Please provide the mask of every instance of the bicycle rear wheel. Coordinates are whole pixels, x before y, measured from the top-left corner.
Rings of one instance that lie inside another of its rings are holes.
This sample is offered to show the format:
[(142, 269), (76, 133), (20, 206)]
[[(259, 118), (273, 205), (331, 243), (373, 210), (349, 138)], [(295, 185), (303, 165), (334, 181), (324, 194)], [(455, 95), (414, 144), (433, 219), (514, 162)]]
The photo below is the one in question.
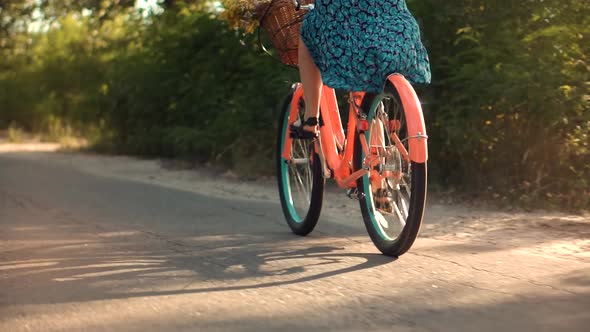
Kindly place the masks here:
[(361, 107), (367, 116), (369, 130), (364, 133), (368, 146), (369, 154), (365, 154), (358, 136), (356, 140), (354, 163), (357, 170), (368, 166), (371, 171), (356, 182), (360, 195), (360, 205), (365, 225), (372, 240), (378, 249), (385, 255), (397, 257), (408, 251), (418, 235), (421, 226), (426, 197), (427, 170), (426, 163), (417, 163), (409, 160), (410, 149), (407, 118), (399, 94), (391, 83), (387, 82), (384, 92), (378, 95), (368, 93), (363, 100)]
[[(286, 99), (281, 110), (278, 129), (277, 156), (277, 176), (281, 206), (287, 222), (289, 226), (295, 234), (303, 236), (308, 235), (315, 227), (318, 222), (322, 205), (325, 181), (322, 175), (322, 166), (318, 155), (314, 149), (314, 141), (296, 139), (288, 140), (289, 131), (289, 120), (291, 112), (296, 112), (298, 117), (302, 118), (304, 111), (304, 102), (302, 97), (297, 103), (299, 109), (291, 111), (291, 102), (294, 94), (292, 92)], [(291, 144), (292, 158), (286, 160), (282, 154), (286, 144)]]

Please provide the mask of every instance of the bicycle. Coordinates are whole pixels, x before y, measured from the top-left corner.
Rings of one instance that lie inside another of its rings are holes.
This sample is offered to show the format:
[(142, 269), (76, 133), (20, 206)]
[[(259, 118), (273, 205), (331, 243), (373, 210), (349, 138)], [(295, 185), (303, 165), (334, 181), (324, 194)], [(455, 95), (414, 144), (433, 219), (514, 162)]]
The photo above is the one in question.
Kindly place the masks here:
[[(303, 236), (308, 235), (316, 226), (320, 216), (326, 179), (333, 179), (340, 188), (346, 189), (348, 196), (359, 200), (364, 223), (371, 239), (377, 248), (385, 255), (397, 257), (408, 251), (417, 237), (421, 226), (425, 207), (427, 183), (428, 138), (420, 102), (410, 83), (401, 75), (393, 73), (386, 79), (384, 91), (380, 93), (350, 92), (348, 101), (349, 109), (346, 130), (343, 126), (334, 89), (324, 86), (321, 95), (319, 137), (312, 140), (295, 139), (291, 134), (289, 126), (303, 117), (305, 104), (302, 83), (295, 83), (281, 108), (278, 129), (277, 156), (277, 177), (281, 204), (287, 223), (294, 233)], [(296, 9), (313, 9), (312, 5), (302, 5), (298, 0), (294, 0)]]

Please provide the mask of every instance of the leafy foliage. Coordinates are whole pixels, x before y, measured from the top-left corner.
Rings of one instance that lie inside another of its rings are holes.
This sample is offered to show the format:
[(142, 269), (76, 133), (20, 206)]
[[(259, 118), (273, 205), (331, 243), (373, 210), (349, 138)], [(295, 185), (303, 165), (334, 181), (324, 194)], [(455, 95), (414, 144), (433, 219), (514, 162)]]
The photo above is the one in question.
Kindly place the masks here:
[(548, 200), (560, 205), (583, 206), (590, 204), (590, 181), (587, 127), (590, 119), (590, 69), (588, 65), (590, 50), (590, 3), (586, 1), (566, 0), (525, 1), (514, 7), (507, 1), (443, 1), (411, 1), (417, 16), (421, 18), (433, 64), (435, 84), (432, 89), (432, 143), (435, 154), (432, 159), (437, 165), (430, 168), (439, 171), (436, 177), (448, 185), (460, 185), (478, 192), (488, 191), (507, 200), (519, 199), (522, 204)]
[(262, 15), (259, 13), (263, 12), (271, 0), (223, 0), (223, 5), (225, 8), (219, 17), (226, 20), (231, 28), (240, 29), (246, 33), (253, 33), (258, 26), (260, 25), (258, 20)]
[[(146, 16), (133, 9), (134, 0), (54, 1), (0, 1), (0, 128), (23, 128), (30, 131), (58, 132), (56, 126), (87, 136), (101, 149), (152, 156), (179, 157), (226, 164), (246, 173), (272, 170), (273, 147), (277, 106), (298, 73), (259, 53), (254, 36), (245, 36), (214, 15), (211, 4), (204, 0), (160, 1), (165, 10), (163, 14)], [(433, 181), (445, 187), (460, 187), (463, 191), (493, 196), (518, 205), (550, 204), (560, 208), (590, 208), (590, 13), (590, 2), (583, 0), (526, 0), (515, 6), (507, 0), (408, 0), (408, 4), (419, 21), (432, 64), (434, 84), (420, 88), (429, 127)]]

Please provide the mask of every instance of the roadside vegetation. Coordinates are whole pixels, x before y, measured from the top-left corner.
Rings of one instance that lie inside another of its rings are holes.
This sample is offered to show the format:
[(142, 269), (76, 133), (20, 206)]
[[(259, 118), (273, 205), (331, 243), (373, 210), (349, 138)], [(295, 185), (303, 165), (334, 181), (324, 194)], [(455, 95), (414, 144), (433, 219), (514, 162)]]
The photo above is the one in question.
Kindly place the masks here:
[[(254, 34), (246, 35), (229, 27), (228, 23), (219, 17), (220, 5), (207, 1), (163, 1), (151, 12), (139, 10), (132, 0), (42, 1), (6, 0), (0, 3), (0, 130), (8, 130), (16, 141), (25, 132), (39, 133), (48, 139), (58, 141), (65, 137), (82, 138), (96, 151), (155, 157), (178, 158), (223, 165), (243, 174), (272, 172), (277, 110), (291, 83), (297, 80), (297, 72), (262, 54)], [(443, 190), (453, 190), (496, 199), (510, 205), (576, 209), (590, 209), (590, 2), (583, 0), (530, 0), (513, 7), (511, 2), (495, 0), (407, 0), (422, 28), (422, 35), (431, 57), (434, 84), (417, 87), (423, 100), (429, 127), (431, 184)]]

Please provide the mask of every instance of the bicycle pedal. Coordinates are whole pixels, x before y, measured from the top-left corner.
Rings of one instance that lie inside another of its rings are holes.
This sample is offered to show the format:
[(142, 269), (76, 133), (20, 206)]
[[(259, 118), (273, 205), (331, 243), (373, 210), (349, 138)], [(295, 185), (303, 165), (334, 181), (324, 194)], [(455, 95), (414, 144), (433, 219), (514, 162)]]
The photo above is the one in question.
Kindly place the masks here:
[(302, 137), (299, 135), (295, 133), (290, 133), (289, 136), (291, 139), (304, 140), (309, 140), (313, 141), (317, 139), (320, 136), (318, 135), (314, 137)]
[(365, 197), (365, 195), (364, 194), (359, 192), (357, 188), (351, 188), (347, 190), (347, 196), (351, 199), (359, 200)]
[(311, 140), (317, 139), (319, 136), (319, 132), (315, 132), (315, 133), (305, 131), (300, 127), (294, 126), (296, 125), (291, 125), (289, 133), (290, 138), (294, 139)]

